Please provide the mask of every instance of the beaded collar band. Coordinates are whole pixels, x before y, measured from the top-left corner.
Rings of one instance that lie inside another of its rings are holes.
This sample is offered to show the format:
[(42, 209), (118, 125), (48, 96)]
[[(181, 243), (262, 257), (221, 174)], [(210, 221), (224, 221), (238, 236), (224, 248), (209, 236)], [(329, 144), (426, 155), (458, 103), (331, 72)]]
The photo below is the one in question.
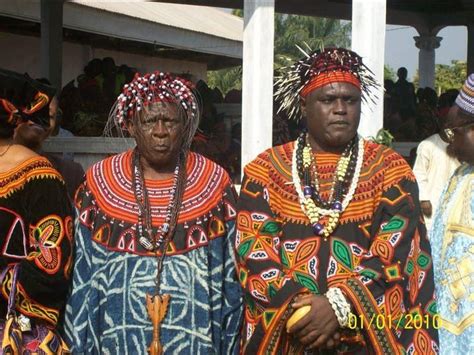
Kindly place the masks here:
[(369, 89), (379, 87), (372, 72), (368, 67), (364, 65), (360, 56), (354, 52), (343, 48), (325, 48), (327, 49), (314, 51), (308, 54), (303, 51), (305, 57), (289, 67), (282, 69), (283, 74), (277, 77), (275, 85), (275, 99), (279, 107), (278, 112), (285, 111), (289, 119), (299, 120), (301, 118), (300, 105), (301, 97), (307, 96), (311, 91), (333, 82), (347, 82), (359, 88), (362, 92), (362, 99), (367, 102), (369, 98)]

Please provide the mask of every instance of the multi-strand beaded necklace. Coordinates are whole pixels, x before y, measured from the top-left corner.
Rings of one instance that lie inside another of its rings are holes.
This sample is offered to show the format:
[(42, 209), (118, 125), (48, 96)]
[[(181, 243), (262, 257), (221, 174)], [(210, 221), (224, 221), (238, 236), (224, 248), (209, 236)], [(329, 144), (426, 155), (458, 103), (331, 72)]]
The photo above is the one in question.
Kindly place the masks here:
[(318, 176), (314, 156), (307, 136), (304, 132), (297, 140), (293, 154), (292, 169), (293, 182), (299, 197), (302, 210), (308, 217), (312, 226), (314, 234), (321, 236), (327, 239), (337, 227), (340, 216), (352, 199), (359, 179), (362, 164), (364, 149), (364, 141), (356, 136), (347, 146), (343, 152), (337, 164), (328, 200), (324, 200), (320, 193)]
[(180, 166), (179, 161), (174, 172), (173, 184), (170, 193), (170, 199), (165, 216), (165, 221), (160, 227), (155, 236), (153, 238), (152, 225), (151, 208), (149, 200), (148, 192), (145, 186), (144, 178), (140, 164), (138, 151), (135, 149), (133, 156), (133, 177), (134, 192), (138, 207), (138, 221), (137, 225), (139, 240), (140, 244), (146, 249), (150, 251), (159, 250), (169, 231), (173, 205), (173, 200), (175, 195)]

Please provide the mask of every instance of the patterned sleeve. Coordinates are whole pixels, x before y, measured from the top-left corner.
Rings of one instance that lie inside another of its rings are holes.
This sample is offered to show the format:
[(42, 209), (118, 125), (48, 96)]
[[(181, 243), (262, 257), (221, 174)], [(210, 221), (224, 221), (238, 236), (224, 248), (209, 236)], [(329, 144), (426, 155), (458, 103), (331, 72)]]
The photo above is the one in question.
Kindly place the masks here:
[[(411, 353), (430, 354), (436, 352), (438, 336), (432, 318), (436, 313), (436, 305), (434, 297), (434, 287), (430, 245), (426, 235), (426, 229), (422, 221), (416, 182), (407, 166), (408, 175), (384, 191), (371, 225), (367, 231), (371, 241), (369, 250), (361, 256), (359, 264), (353, 268), (354, 274), (344, 281), (329, 285), (340, 287), (352, 304), (354, 311), (363, 323), (363, 328), (377, 353), (398, 353), (397, 342)], [(386, 177), (394, 172), (389, 166), (385, 173)], [(378, 317), (380, 323), (375, 323)]]
[[(72, 266), (72, 251), (73, 235), (71, 207), (64, 184), (61, 180), (55, 177), (35, 177), (25, 185), (23, 205), (29, 220), (28, 230), (29, 246), (27, 257), (20, 262), (16, 293), (17, 310), (29, 317), (56, 325), (58, 321), (65, 302), (69, 286), (69, 278)], [(2, 294), (7, 299), (10, 289), (13, 269), (9, 269), (3, 284)]]
[(211, 279), (212, 284), (213, 302), (212, 309), (215, 314), (212, 318), (218, 321), (214, 329), (221, 334), (216, 334), (215, 339), (220, 342), (215, 347), (220, 349), (219, 354), (239, 354), (240, 348), (240, 333), (242, 321), (242, 294), (240, 286), (237, 279), (236, 263), (233, 246), (235, 241), (235, 217), (236, 193), (233, 187), (229, 184), (224, 193), (224, 208), (232, 209), (225, 214), (229, 216), (225, 222), (226, 234), (223, 238), (217, 238), (214, 242), (219, 243), (219, 248), (212, 247), (211, 263), (211, 267), (213, 275)]
[[(280, 255), (280, 238), (282, 234), (282, 226), (272, 211), (267, 200), (268, 196), (267, 190), (261, 185), (251, 181), (246, 174), (243, 181), (238, 204), (237, 227), (237, 234), (235, 246), (238, 263), (238, 273), (240, 282), (244, 290), (244, 297), (246, 305), (245, 313), (247, 328), (243, 330), (243, 337), (247, 339), (251, 336), (256, 338), (263, 339), (259, 349), (267, 349), (271, 346), (273, 334), (279, 337), (285, 320), (288, 316), (288, 305), (296, 294), (307, 291), (301, 282), (286, 274)], [(258, 349), (244, 348), (243, 353), (256, 353)]]

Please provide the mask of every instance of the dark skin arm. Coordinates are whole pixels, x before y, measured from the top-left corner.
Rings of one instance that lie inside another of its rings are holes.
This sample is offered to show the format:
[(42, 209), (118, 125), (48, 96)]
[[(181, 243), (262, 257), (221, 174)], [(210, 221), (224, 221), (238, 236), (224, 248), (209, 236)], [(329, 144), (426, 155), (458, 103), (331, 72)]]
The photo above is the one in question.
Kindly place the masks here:
[(338, 331), (339, 325), (336, 316), (328, 300), (325, 296), (317, 295), (304, 295), (296, 300), (292, 305), (295, 310), (306, 305), (311, 305), (311, 311), (299, 320), (288, 332), (292, 334), (303, 344), (309, 349), (321, 348), (324, 347), (331, 348), (338, 345), (340, 340), (340, 335)]

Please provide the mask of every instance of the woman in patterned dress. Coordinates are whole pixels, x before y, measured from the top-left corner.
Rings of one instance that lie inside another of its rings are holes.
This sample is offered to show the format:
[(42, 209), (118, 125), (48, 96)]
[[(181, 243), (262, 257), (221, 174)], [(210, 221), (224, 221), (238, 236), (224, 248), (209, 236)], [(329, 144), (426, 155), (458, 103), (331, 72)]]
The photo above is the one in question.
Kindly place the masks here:
[(141, 76), (137, 74), (132, 82), (125, 86), (112, 113), (112, 119), (136, 139), (136, 148), (104, 160), (91, 167), (86, 174), (86, 181), (77, 191), (76, 255), (72, 294), (66, 312), (66, 333), (72, 344), (74, 352), (93, 354), (145, 354), (149, 349), (152, 354), (229, 354), (238, 353), (241, 310), (241, 292), (236, 276), (233, 249), (235, 230), (235, 192), (228, 174), (218, 165), (198, 154), (190, 152), (189, 148), (199, 121), (199, 110), (191, 82), (164, 73), (157, 72)]
[[(18, 321), (22, 325), (24, 345), (28, 353), (42, 350), (57, 354), (61, 353), (68, 348), (54, 332), (61, 317), (67, 294), (72, 263), (72, 242), (73, 236), (72, 213), (63, 179), (47, 159), (19, 144), (14, 144), (13, 137), (15, 127), (21, 123), (29, 125), (35, 130), (47, 135), (49, 118), (49, 105), (53, 90), (25, 76), (1, 70), (0, 75), (0, 248), (0, 283), (1, 291), (0, 310), (1, 318), (5, 319), (7, 315), (9, 296), (16, 267), (16, 298), (15, 311)], [(9, 350), (18, 353), (15, 342), (7, 337), (3, 337), (2, 352)], [(38, 335), (36, 325), (44, 325), (43, 330), (46, 334)], [(5, 331), (3, 321), (1, 327), (1, 334)]]

